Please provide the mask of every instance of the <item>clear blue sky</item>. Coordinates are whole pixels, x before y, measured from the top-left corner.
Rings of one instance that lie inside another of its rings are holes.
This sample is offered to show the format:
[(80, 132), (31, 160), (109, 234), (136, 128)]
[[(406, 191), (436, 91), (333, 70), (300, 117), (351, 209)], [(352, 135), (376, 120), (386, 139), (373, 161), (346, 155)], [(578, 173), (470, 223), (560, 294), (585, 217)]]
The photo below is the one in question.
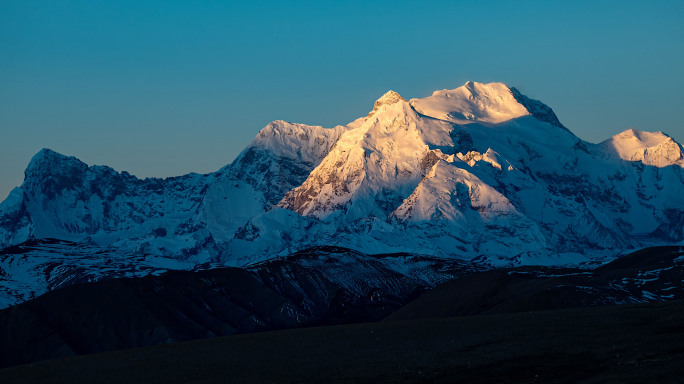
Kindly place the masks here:
[(684, 125), (680, 116), (684, 99), (684, 1), (452, 1), (240, 2), (218, 1), (1, 1), (0, 7), (0, 200), (23, 180), (23, 171), (31, 157), (44, 146), (79, 158), (89, 164), (103, 164), (143, 177), (165, 177), (192, 172), (209, 173), (231, 162), (265, 124), (276, 119), (327, 126), (342, 125), (368, 112), (378, 97), (391, 88), (407, 98), (428, 96), (433, 90), (458, 87), (467, 81), (502, 81), (551, 106), (566, 126), (586, 141), (598, 142), (628, 128), (663, 131), (684, 142)]

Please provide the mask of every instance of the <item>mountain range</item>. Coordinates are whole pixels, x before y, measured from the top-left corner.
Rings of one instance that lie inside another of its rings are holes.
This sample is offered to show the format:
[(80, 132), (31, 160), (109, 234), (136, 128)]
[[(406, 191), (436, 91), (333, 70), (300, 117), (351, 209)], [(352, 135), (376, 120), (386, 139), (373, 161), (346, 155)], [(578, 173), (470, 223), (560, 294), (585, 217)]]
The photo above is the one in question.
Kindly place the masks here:
[[(436, 91), (429, 97), (407, 100), (391, 90), (377, 100), (369, 114), (343, 126), (328, 128), (278, 121), (268, 124), (231, 164), (207, 175), (193, 174), (165, 179), (141, 178), (103, 166), (92, 166), (45, 148), (33, 157), (25, 172), (25, 181), (0, 204), (0, 307), (15, 305), (59, 287), (109, 278), (156, 275), (169, 270), (201, 270), (222, 267), (247, 268), (312, 247), (343, 247), (367, 254), (398, 253), (423, 256), (428, 264), (444, 260), (472, 262), (483, 268), (545, 265), (593, 268), (630, 251), (651, 246), (684, 244), (684, 147), (666, 134), (630, 129), (595, 145), (580, 139), (561, 123), (551, 108), (504, 84), (468, 82), (457, 89)], [(393, 259), (391, 268), (404, 277), (414, 269)], [(445, 280), (433, 274), (426, 286), (434, 286)]]

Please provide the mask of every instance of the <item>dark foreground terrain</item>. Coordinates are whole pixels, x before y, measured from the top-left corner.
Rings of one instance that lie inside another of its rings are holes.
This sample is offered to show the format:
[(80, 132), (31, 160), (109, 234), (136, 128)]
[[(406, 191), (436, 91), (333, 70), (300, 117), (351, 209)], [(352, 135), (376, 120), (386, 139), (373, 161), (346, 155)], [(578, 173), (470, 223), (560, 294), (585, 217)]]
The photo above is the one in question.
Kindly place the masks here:
[[(177, 271), (141, 278), (103, 280), (93, 283), (72, 285), (56, 290), (24, 303), (0, 311), (0, 368), (71, 356), (142, 347), (221, 336), (299, 328), (373, 322), (383, 320), (401, 321), (486, 315), (680, 300), (684, 298), (684, 247), (649, 247), (593, 269), (524, 267), (483, 270), (472, 263), (429, 259), (413, 255), (366, 255), (343, 248), (320, 247), (252, 266), (248, 269), (223, 268), (200, 271)], [(601, 308), (587, 313), (585, 323), (597, 322), (601, 327)], [(426, 277), (451, 280), (435, 288), (429, 285)], [(408, 272), (400, 273), (388, 267), (399, 262)], [(489, 329), (483, 327), (471, 332), (481, 335)], [(410, 351), (412, 343), (423, 344), (416, 340), (407, 342)], [(638, 329), (624, 329), (625, 332), (643, 332)], [(262, 365), (264, 370), (270, 370), (270, 365)], [(398, 338), (413, 337), (411, 333)], [(564, 351), (562, 343), (556, 348)], [(278, 352), (286, 347), (276, 346)]]
[(439, 319), (425, 319), (298, 329), (231, 336), (52, 360), (0, 370), (0, 381), (4, 383), (164, 383), (177, 382), (200, 383), (370, 383), (388, 382), (441, 383), (536, 383), (679, 383), (684, 376), (684, 304), (681, 300), (624, 306), (610, 306)]

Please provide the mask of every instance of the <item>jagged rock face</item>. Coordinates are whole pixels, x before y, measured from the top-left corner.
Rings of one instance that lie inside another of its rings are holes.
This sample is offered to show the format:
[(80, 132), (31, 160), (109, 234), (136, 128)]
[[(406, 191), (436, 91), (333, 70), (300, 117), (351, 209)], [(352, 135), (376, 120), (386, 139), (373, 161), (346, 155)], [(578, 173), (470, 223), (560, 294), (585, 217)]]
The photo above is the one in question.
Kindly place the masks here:
[(511, 86), (510, 91), (517, 102), (524, 106), (529, 113), (539, 120), (556, 126), (567, 130), (561, 123), (551, 108), (537, 100), (531, 99), (522, 94), (515, 88)]
[(137, 255), (151, 261), (151, 268), (177, 269), (205, 263), (242, 266), (317, 245), (339, 245), (370, 253), (397, 251), (424, 253), (450, 258), (473, 259), (492, 265), (529, 264), (575, 264), (614, 256), (627, 249), (684, 241), (684, 158), (682, 146), (667, 135), (629, 130), (597, 145), (581, 141), (559, 122), (551, 108), (501, 83), (484, 84), (469, 82), (459, 88), (434, 92), (430, 97), (406, 100), (394, 91), (383, 95), (374, 105), (369, 115), (334, 129), (276, 121), (265, 127), (233, 163), (212, 174), (145, 180), (101, 166), (88, 166), (77, 159), (42, 150), (27, 167), (25, 183), (0, 205), (0, 246), (5, 247), (36, 238), (52, 238), (80, 242), (114, 251), (118, 255)]
[(394, 104), (401, 101), (407, 101), (401, 96), (395, 92), (390, 90), (375, 102), (372, 111), (368, 115), (368, 117), (372, 117), (378, 109), (384, 105), (389, 105)]

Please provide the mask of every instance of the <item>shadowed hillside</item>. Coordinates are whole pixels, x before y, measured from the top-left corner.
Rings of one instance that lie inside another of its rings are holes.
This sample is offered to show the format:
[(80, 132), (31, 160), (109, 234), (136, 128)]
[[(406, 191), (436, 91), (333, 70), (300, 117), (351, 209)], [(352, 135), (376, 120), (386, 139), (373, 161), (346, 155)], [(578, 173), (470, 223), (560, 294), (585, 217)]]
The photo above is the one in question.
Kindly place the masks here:
[(613, 306), (442, 319), (428, 319), (300, 329), (232, 336), (50, 361), (0, 370), (3, 383), (199, 383), (486, 383), (680, 383), (684, 369), (684, 304), (679, 301), (628, 306)]

